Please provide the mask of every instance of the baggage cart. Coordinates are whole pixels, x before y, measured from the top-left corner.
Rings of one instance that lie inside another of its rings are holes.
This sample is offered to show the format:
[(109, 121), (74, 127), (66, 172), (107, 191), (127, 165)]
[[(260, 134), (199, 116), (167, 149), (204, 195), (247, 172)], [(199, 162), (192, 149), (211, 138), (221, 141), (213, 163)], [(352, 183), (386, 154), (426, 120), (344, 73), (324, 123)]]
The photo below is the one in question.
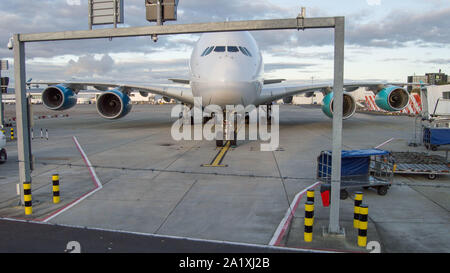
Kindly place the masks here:
[[(450, 128), (434, 127), (424, 127), (423, 130), (423, 141), (424, 145), (427, 149), (431, 149), (433, 151), (437, 151), (438, 147), (446, 145), (450, 145)], [(447, 150), (449, 146), (446, 146)]]
[[(343, 200), (349, 196), (348, 189), (353, 188), (376, 188), (379, 195), (385, 195), (392, 183), (393, 179), (393, 169), (394, 165), (388, 151), (377, 149), (365, 149), (361, 150), (356, 150), (342, 151), (340, 198)], [(329, 202), (331, 187), (332, 151), (322, 151), (317, 160), (317, 179), (322, 182), (321, 187), (322, 201), (326, 207)]]
[(432, 180), (436, 179), (437, 175), (450, 175), (450, 167), (448, 161), (448, 150), (446, 153), (446, 158), (436, 155), (430, 155), (426, 153), (418, 152), (391, 152), (394, 163), (394, 174), (424, 174), (428, 176), (428, 179)]

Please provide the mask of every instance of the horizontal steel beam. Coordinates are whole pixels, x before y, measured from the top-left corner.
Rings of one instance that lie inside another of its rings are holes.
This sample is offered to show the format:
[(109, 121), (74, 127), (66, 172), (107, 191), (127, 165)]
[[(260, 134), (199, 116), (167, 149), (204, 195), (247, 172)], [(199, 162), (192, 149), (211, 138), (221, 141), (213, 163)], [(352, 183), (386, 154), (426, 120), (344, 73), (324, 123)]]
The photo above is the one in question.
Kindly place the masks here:
[(281, 19), (258, 20), (223, 22), (207, 23), (185, 24), (181, 24), (154, 26), (102, 29), (73, 31), (55, 32), (28, 34), (20, 34), (19, 37), (20, 42), (36, 42), (47, 41), (70, 40), (105, 38), (123, 37), (144, 36), (159, 35), (182, 34), (212, 32), (235, 31), (249, 31), (268, 30), (291, 29), (328, 28), (334, 28), (336, 19), (341, 17), (319, 17), (317, 18), (303, 18)]

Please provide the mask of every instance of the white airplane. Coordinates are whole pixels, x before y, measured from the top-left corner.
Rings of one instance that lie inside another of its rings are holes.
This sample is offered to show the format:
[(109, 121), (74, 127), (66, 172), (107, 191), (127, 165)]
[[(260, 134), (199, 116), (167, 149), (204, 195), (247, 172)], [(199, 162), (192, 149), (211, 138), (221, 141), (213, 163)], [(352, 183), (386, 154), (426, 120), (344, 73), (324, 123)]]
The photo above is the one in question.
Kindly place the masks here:
[[(106, 119), (115, 119), (123, 117), (131, 111), (131, 104), (128, 96), (131, 91), (139, 91), (143, 96), (151, 93), (161, 96), (167, 99), (172, 98), (193, 107), (195, 97), (201, 97), (203, 106), (214, 104), (223, 108), (227, 105), (268, 105), (268, 112), (272, 102), (282, 98), (286, 103), (292, 101), (292, 96), (297, 94), (304, 93), (308, 96), (312, 96), (314, 92), (323, 92), (325, 96), (323, 102), (322, 111), (331, 118), (333, 114), (333, 84), (297, 85), (290, 86), (270, 85), (283, 82), (285, 79), (265, 79), (263, 74), (264, 68), (262, 56), (255, 40), (249, 32), (204, 33), (201, 37), (194, 48), (190, 60), (190, 79), (169, 79), (174, 82), (185, 85), (165, 86), (160, 85), (148, 86), (87, 82), (33, 82), (29, 84), (45, 84), (49, 85), (42, 93), (43, 104), (50, 110), (64, 110), (72, 107), (77, 103), (76, 94), (90, 86), (104, 92), (97, 100), (97, 109), (99, 114)], [(355, 113), (356, 105), (354, 98), (348, 93), (364, 86), (376, 94), (376, 104), (381, 108), (387, 111), (401, 111), (409, 104), (409, 94), (402, 86), (406, 83), (360, 82), (344, 83), (343, 118), (347, 119)], [(224, 142), (216, 141), (216, 145), (220, 146)]]

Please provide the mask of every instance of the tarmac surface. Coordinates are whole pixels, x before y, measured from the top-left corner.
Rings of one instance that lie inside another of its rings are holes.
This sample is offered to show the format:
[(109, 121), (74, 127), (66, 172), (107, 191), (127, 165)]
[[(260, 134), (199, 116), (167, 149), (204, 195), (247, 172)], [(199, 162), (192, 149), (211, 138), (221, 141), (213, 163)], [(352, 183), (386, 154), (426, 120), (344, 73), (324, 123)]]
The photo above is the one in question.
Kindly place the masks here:
[[(320, 151), (331, 149), (331, 121), (316, 106), (280, 105), (280, 148), (273, 152), (260, 151), (261, 141), (238, 141), (238, 146), (228, 151), (222, 162), (228, 167), (201, 167), (213, 159), (218, 152), (213, 141), (174, 141), (170, 133), (174, 119), (169, 118), (173, 105), (134, 105), (132, 112), (122, 119), (111, 121), (104, 120), (96, 113), (95, 105), (79, 105), (67, 111), (70, 117), (35, 120), (32, 148), (35, 159), (35, 169), (32, 174), (33, 216), (25, 216), (16, 193), (18, 178), (17, 149), (15, 142), (7, 142), (8, 162), (0, 166), (0, 217), (41, 221), (96, 188), (91, 174), (73, 140), (74, 135), (92, 164), (102, 187), (79, 203), (48, 221), (53, 224), (117, 230), (250, 244), (268, 245), (297, 193), (315, 183), (316, 159)], [(369, 205), (369, 241), (379, 241), (382, 252), (450, 252), (450, 176), (439, 176), (435, 181), (421, 175), (398, 175), (386, 196), (379, 196), (373, 189), (364, 190), (364, 203)], [(357, 113), (354, 117), (344, 122), (343, 149), (371, 148), (390, 139), (395, 139), (381, 148), (395, 151), (424, 151), (423, 147), (413, 148), (406, 145), (414, 136), (414, 118), (405, 116), (388, 116)], [(303, 199), (282, 242), (288, 247), (312, 249), (363, 252), (368, 250), (356, 247), (352, 228), (346, 228), (348, 242), (335, 244), (326, 240), (318, 245), (305, 245), (302, 241)], [(316, 191), (317, 223), (314, 227), (315, 237), (319, 240), (322, 226), (327, 226), (328, 208), (321, 207), (320, 194)], [(341, 224), (346, 227), (354, 215), (351, 198), (341, 201)], [(52, 204), (51, 175), (56, 172), (60, 175), (61, 204)], [(34, 115), (55, 114), (38, 105), (33, 108)], [(14, 116), (14, 105), (6, 105), (6, 117)], [(48, 129), (49, 139), (40, 139), (40, 128)], [(446, 155), (441, 150), (435, 154)]]
[(116, 253), (233, 253), (297, 253), (301, 252), (300, 250), (267, 246), (210, 241), (143, 234), (104, 230), (36, 223), (0, 220), (0, 237), (5, 239), (0, 240), (0, 253)]

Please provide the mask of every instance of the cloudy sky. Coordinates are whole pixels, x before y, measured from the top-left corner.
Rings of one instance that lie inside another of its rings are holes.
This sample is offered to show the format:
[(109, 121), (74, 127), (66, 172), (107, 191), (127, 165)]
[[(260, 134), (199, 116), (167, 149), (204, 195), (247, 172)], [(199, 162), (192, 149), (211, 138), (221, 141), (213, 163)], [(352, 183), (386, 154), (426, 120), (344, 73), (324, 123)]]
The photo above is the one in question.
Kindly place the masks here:
[[(307, 16), (346, 16), (345, 80), (376, 80), (405, 81), (408, 75), (442, 71), (450, 74), (450, 0), (295, 0), (256, 0), (252, 1), (232, 0), (180, 0), (177, 23), (194, 23), (214, 21), (257, 19), (290, 18), (296, 17), (302, 5), (307, 8)], [(160, 36), (157, 43), (153, 43), (149, 37), (92, 40), (31, 43), (26, 45), (27, 78), (38, 80), (89, 80), (121, 82), (167, 82), (168, 77), (186, 78), (188, 74), (188, 59), (198, 35), (180, 35), (176, 36)], [(308, 82), (332, 79), (333, 72), (333, 30), (287, 31), (252, 32), (260, 47), (266, 64), (265, 68), (266, 78), (283, 78)], [(10, 60), (10, 71), (1, 74), (13, 77), (13, 52), (5, 48), (9, 38), (14, 33), (28, 33), (88, 29), (88, 15), (87, 0), (0, 0), (0, 59)], [(125, 24), (119, 27), (141, 26), (150, 25), (145, 19), (144, 0), (125, 0)]]

